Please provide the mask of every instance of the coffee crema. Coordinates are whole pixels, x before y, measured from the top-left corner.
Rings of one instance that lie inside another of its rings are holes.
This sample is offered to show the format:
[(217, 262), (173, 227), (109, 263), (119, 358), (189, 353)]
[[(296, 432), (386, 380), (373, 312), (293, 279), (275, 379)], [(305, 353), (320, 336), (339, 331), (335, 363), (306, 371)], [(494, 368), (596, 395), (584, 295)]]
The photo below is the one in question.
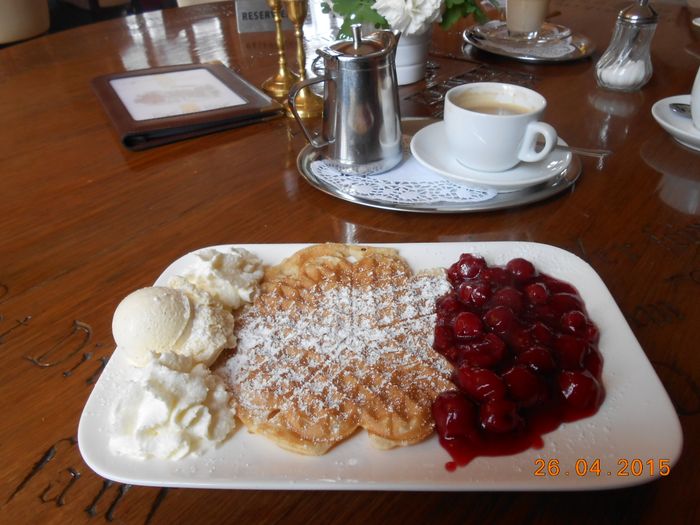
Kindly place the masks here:
[(473, 93), (465, 92), (453, 98), (453, 103), (461, 108), (480, 113), (495, 115), (516, 115), (529, 113), (531, 109), (525, 106), (513, 103), (500, 101), (491, 96), (486, 96)]

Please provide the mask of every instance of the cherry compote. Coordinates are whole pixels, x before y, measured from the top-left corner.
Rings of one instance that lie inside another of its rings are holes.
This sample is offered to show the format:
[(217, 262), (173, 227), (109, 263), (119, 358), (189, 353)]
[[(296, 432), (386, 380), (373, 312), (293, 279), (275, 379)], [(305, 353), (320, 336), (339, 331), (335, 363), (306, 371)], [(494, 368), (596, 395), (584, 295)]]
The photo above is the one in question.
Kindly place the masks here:
[(478, 456), (508, 455), (543, 446), (542, 435), (558, 428), (561, 423), (588, 417), (597, 411), (605, 395), (601, 380), (603, 361), (598, 348), (599, 330), (588, 317), (583, 301), (575, 288), (570, 284), (538, 272), (532, 263), (522, 258), (511, 259), (504, 267), (489, 266), (483, 258), (472, 254), (464, 254), (446, 271), (453, 290), (436, 301), (437, 318), (433, 348), (454, 365), (453, 380), (456, 390), (441, 393), (433, 403), (432, 410), (441, 444), (454, 460), (446, 465), (449, 470), (465, 465)]

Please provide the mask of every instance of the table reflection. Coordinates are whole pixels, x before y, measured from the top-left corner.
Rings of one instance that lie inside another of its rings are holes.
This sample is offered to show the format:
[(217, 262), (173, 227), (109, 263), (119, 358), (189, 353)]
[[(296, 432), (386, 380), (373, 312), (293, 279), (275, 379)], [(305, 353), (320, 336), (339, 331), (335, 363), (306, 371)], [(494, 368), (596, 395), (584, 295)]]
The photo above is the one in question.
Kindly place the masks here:
[(649, 140), (643, 143), (640, 151), (642, 158), (647, 165), (662, 175), (657, 187), (658, 194), (663, 202), (677, 211), (689, 215), (700, 215), (700, 154), (681, 145), (670, 137), (666, 136), (662, 139)]
[(588, 94), (588, 103), (595, 110), (585, 121), (588, 140), (592, 140), (591, 147), (615, 150), (625, 142), (629, 134), (632, 117), (636, 114), (646, 99), (642, 93), (622, 93), (598, 88)]

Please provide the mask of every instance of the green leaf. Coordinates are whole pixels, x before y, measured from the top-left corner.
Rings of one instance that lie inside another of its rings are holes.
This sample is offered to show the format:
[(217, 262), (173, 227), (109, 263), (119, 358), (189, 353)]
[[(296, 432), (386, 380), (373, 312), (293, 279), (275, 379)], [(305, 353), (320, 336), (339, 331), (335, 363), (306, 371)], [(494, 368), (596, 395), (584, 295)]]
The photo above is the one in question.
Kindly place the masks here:
[(441, 25), (442, 29), (447, 29), (450, 27), (462, 17), (466, 17), (473, 14), (478, 23), (483, 23), (488, 19), (475, 0), (445, 0), (445, 6), (446, 8), (443, 14)]
[(461, 10), (455, 9), (446, 10), (442, 17), (441, 26), (442, 28), (446, 29), (450, 27), (462, 17)]
[(339, 36), (348, 38), (352, 36), (351, 25), (358, 23), (366, 23), (378, 28), (388, 28), (389, 25), (385, 18), (372, 8), (375, 0), (334, 0), (333, 4), (332, 11), (343, 18), (343, 22), (339, 30)]

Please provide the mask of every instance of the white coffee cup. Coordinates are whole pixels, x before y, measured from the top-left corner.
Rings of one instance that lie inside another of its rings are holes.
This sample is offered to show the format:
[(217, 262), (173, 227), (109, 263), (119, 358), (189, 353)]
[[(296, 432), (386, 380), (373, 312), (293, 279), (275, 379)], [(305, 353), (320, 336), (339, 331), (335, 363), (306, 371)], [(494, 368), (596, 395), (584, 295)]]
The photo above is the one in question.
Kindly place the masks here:
[(543, 23), (548, 12), (549, 0), (508, 0), (506, 7), (506, 23), (509, 35), (516, 38), (535, 38)]
[[(445, 94), (444, 121), (450, 151), (460, 163), (469, 168), (481, 171), (495, 172), (508, 170), (521, 162), (537, 162), (547, 157), (557, 143), (557, 133), (551, 125), (538, 121), (546, 107), (546, 98), (531, 89), (511, 84), (486, 82), (466, 84), (452, 88)], [(538, 140), (541, 136), (545, 145), (538, 149)]]
[(699, 68), (695, 78), (691, 93), (691, 101), (690, 99), (692, 121), (695, 127), (700, 131), (700, 68)]

